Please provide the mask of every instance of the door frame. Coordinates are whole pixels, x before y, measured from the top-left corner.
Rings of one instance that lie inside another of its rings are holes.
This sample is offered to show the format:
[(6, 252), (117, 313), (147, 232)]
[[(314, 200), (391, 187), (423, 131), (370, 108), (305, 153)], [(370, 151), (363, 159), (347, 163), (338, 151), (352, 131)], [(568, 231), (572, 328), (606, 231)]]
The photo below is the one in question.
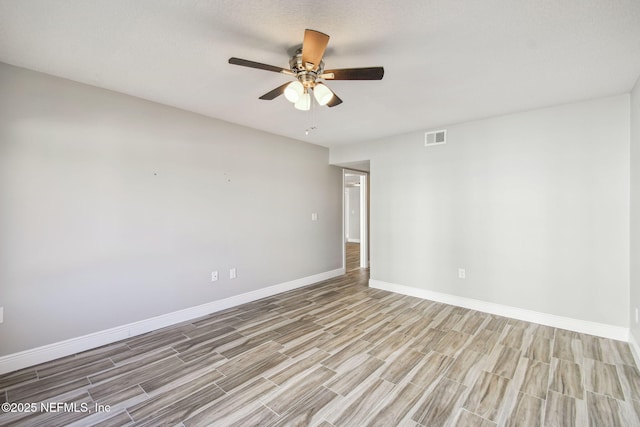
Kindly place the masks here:
[(350, 169), (343, 169), (343, 184), (342, 188), (343, 206), (343, 229), (342, 233), (343, 247), (343, 265), (346, 271), (346, 245), (347, 241), (346, 234), (346, 226), (348, 225), (347, 210), (348, 203), (347, 198), (346, 175), (359, 175), (360, 191), (360, 268), (369, 268), (369, 246), (368, 223), (368, 181), (369, 173)]

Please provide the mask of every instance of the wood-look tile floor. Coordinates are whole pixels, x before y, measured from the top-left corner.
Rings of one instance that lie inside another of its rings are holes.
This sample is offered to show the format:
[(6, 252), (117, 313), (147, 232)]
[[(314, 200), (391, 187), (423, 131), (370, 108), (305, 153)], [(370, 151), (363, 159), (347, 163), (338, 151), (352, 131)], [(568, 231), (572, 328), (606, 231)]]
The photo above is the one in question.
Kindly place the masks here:
[[(368, 288), (366, 270), (355, 270), (348, 275), (213, 314), (197, 320), (136, 337), (48, 363), (0, 376), (0, 402), (49, 403), (86, 404), (90, 411), (0, 415), (0, 425), (199, 426), (368, 426), (640, 426), (640, 375), (627, 344)], [(110, 412), (94, 412), (95, 404), (110, 405)]]
[(350, 272), (356, 270), (360, 268), (360, 243), (348, 242), (345, 244), (346, 264), (345, 262), (346, 272)]

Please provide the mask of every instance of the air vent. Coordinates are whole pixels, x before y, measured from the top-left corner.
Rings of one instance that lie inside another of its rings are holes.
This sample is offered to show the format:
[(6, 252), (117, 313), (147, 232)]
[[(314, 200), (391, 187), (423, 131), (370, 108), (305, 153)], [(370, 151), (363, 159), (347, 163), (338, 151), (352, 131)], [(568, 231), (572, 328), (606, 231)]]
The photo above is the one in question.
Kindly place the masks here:
[(446, 130), (437, 130), (439, 131), (427, 132), (425, 134), (425, 146), (430, 146), (437, 145), (446, 144)]

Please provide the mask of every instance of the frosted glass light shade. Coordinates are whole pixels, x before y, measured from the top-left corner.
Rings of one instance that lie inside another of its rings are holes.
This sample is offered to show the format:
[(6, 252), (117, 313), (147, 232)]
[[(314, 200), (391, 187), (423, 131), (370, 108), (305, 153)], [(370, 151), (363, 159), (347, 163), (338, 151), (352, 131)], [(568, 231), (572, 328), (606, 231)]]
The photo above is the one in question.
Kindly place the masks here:
[(309, 93), (303, 93), (297, 101), (295, 102), (294, 107), (299, 110), (306, 111), (310, 110), (311, 102), (311, 98)]
[(302, 84), (298, 81), (294, 81), (287, 86), (284, 91), (284, 95), (286, 99), (293, 103), (297, 102), (304, 93), (304, 88)]
[(321, 83), (315, 85), (313, 90), (315, 98), (319, 105), (324, 106), (332, 99), (334, 95), (332, 91), (325, 85)]

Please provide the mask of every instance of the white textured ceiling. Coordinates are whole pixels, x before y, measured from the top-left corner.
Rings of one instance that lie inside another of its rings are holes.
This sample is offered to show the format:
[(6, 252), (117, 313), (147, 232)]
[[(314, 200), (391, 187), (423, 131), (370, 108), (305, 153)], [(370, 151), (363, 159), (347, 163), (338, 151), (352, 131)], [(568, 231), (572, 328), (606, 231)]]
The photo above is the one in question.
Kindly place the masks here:
[[(326, 146), (343, 144), (513, 112), (628, 92), (640, 74), (640, 0), (409, 0), (237, 1), (155, 0), (0, 0), (0, 61), (143, 98), (258, 129)], [(283, 97), (263, 102), (257, 97), (287, 81), (286, 75), (229, 65), (226, 60), (232, 56), (284, 67), (288, 65), (288, 49), (301, 43), (305, 27), (321, 31), (332, 36), (325, 57), (326, 68), (385, 66), (383, 81), (335, 81), (328, 84), (345, 102), (335, 108), (317, 107), (309, 112), (296, 111)], [(317, 127), (305, 136), (305, 128)]]

